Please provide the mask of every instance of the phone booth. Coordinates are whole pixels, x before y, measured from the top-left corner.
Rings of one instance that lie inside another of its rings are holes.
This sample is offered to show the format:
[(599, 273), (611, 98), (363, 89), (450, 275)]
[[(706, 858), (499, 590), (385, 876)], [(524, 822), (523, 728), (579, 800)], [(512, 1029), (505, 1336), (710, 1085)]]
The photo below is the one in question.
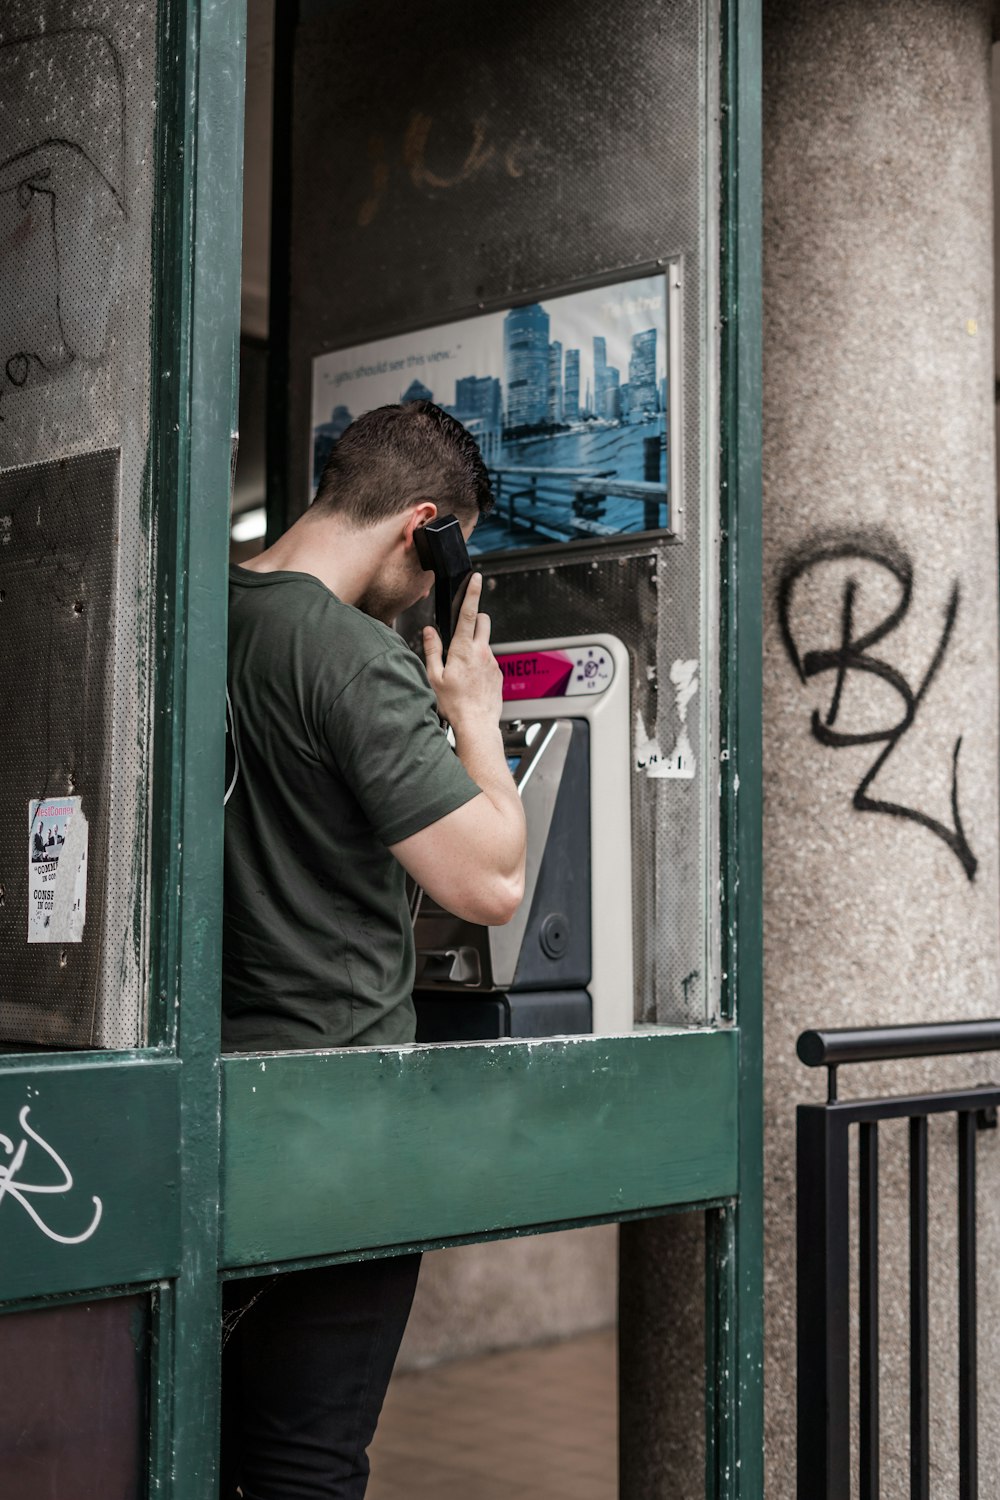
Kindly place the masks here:
[[(0, 23), (0, 236), (0, 634), (8, 688), (0, 842), (0, 1491), (10, 1500), (51, 1492), (209, 1500), (216, 1494), (221, 1287), (229, 1279), (586, 1225), (700, 1212), (706, 1224), (705, 1496), (754, 1499), (762, 1493), (760, 756), (760, 9), (758, 0), (482, 7), (437, 0), (417, 11), (350, 0), (302, 0), (276, 7), (268, 414), (268, 515), (273, 536), (308, 506), (325, 459), (351, 417), (391, 399), (434, 398), (477, 436), (497, 502), (470, 542), (504, 678), (503, 742), (528, 822), (527, 896), (508, 928), (478, 928), (415, 896), (417, 1042), (414, 1047), (219, 1054), (227, 559), (238, 371), (245, 7), (237, 0), (9, 0)], [(398, 624), (415, 641), (421, 610)]]

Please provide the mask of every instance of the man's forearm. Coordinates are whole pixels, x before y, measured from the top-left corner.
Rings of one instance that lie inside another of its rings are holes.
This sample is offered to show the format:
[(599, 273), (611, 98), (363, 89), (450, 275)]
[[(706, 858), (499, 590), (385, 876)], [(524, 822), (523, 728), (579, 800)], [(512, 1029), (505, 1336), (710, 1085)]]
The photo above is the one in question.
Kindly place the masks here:
[(501, 732), (498, 724), (475, 724), (453, 726), (457, 751), (460, 761), (472, 780), (478, 785), (496, 812), (496, 842), (495, 851), (500, 869), (511, 874), (520, 871), (524, 856), (525, 842), (525, 823), (520, 799), (507, 763)]

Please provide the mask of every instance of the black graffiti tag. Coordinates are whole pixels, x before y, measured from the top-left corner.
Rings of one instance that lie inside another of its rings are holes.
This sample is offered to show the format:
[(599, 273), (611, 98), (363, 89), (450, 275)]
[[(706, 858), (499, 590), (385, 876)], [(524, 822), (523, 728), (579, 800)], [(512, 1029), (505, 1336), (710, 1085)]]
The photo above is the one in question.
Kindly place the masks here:
[(111, 317), (121, 281), (122, 229), (128, 219), (126, 183), (125, 68), (111, 37), (95, 27), (50, 28), (36, 35), (0, 40), (0, 261), (4, 266), (3, 298), (0, 302), (0, 421), (4, 420), (4, 404), (23, 388), (60, 378), (77, 359), (92, 364), (105, 360), (112, 343)]
[[(853, 804), (858, 811), (888, 814), (913, 821), (939, 838), (957, 858), (970, 882), (975, 878), (978, 862), (968, 843), (959, 811), (958, 766), (962, 737), (956, 739), (952, 753), (951, 782), (952, 828), (916, 808), (869, 795), (874, 782), (912, 725), (947, 652), (959, 610), (961, 593), (957, 582), (952, 586), (944, 612), (943, 625), (930, 663), (915, 690), (894, 665), (870, 653), (875, 646), (898, 628), (909, 610), (913, 591), (913, 565), (904, 552), (888, 538), (844, 537), (812, 543), (786, 561), (778, 585), (778, 612), (783, 644), (802, 683), (825, 672), (834, 674), (830, 703), (824, 716), (814, 709), (811, 722), (812, 735), (822, 744), (835, 749), (866, 744), (880, 744), (884, 746), (855, 790)], [(791, 627), (791, 606), (797, 582), (825, 564), (840, 561), (870, 563), (887, 571), (898, 582), (900, 593), (895, 607), (872, 629), (855, 636), (855, 611), (859, 582), (850, 576), (845, 582), (842, 600), (839, 643), (831, 649), (800, 652)], [(836, 728), (847, 675), (853, 671), (873, 675), (888, 685), (900, 697), (902, 716), (891, 726), (859, 732), (847, 732)]]

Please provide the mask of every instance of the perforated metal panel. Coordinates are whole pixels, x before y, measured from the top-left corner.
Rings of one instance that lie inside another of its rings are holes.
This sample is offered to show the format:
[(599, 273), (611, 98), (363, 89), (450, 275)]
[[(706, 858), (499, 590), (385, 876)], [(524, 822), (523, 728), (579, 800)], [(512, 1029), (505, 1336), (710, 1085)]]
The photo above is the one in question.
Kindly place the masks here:
[[(148, 764), (148, 671), (151, 545), (143, 501), (149, 423), (150, 229), (153, 196), (156, 35), (156, 5), (126, 0), (112, 7), (94, 0), (7, 0), (0, 18), (0, 242), (5, 248), (0, 293), (0, 588), (0, 647), (8, 685), (3, 729), (5, 782), (0, 791), (0, 1044), (133, 1046), (142, 1038), (145, 937), (139, 915), (146, 865), (144, 820)], [(80, 943), (27, 942), (28, 798), (81, 796), (89, 831), (85, 925)]]
[[(483, 303), (501, 305), (675, 255), (683, 258), (683, 541), (626, 553), (567, 553), (495, 565), (489, 598), (496, 640), (609, 630), (628, 643), (633, 662), (633, 818), (635, 838), (637, 1021), (682, 1024), (702, 1021), (714, 1009), (717, 887), (714, 817), (715, 751), (715, 312), (715, 115), (717, 49), (712, 8), (691, 0), (535, 4), (525, 0), (494, 8), (440, 0), (410, 12), (382, 0), (332, 5), (303, 0), (294, 53), (289, 331), (290, 444), (288, 483), (294, 514), (308, 496), (311, 358), (324, 350), (459, 316)], [(691, 777), (661, 775), (678, 746)]]

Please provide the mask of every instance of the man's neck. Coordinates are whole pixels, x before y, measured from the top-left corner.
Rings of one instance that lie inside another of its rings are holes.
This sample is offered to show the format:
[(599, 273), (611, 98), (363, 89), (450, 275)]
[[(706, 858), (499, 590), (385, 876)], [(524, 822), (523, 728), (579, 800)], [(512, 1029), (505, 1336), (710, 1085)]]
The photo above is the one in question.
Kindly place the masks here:
[(356, 604), (369, 589), (380, 560), (378, 527), (360, 529), (348, 526), (331, 517), (317, 518), (307, 511), (270, 547), (241, 565), (247, 569), (259, 572), (289, 571), (309, 574), (320, 581), (345, 603)]

